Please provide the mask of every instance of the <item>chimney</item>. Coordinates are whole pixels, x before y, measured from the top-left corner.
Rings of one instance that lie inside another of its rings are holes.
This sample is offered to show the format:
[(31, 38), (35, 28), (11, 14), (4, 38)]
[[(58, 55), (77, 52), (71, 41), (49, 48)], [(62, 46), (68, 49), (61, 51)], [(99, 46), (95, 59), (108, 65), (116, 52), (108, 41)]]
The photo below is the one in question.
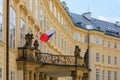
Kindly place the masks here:
[(91, 20), (91, 12), (86, 12), (88, 13), (84, 13), (81, 15), (89, 20)]
[(62, 5), (65, 9), (67, 6), (66, 2), (64, 1), (63, 0)]
[(118, 21), (116, 21), (115, 24), (116, 26), (120, 26), (120, 22)]

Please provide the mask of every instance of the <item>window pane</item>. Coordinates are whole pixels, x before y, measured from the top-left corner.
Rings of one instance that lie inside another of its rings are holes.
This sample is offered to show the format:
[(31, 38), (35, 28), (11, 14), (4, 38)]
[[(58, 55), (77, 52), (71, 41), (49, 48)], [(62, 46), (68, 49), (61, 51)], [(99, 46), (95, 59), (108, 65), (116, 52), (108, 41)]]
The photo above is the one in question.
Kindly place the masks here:
[(0, 14), (0, 41), (2, 41), (2, 16)]
[(0, 67), (0, 80), (2, 80), (2, 69)]
[(3, 0), (0, 0), (0, 14), (4, 13), (3, 12)]
[(111, 71), (108, 71), (108, 80), (111, 80)]
[(50, 10), (52, 13), (52, 2), (51, 0), (49, 6), (50, 4)]
[(25, 30), (25, 23), (22, 18), (20, 21), (20, 45), (22, 48), (24, 44), (24, 40)]
[(99, 69), (96, 69), (96, 80), (100, 80), (100, 76)]
[(33, 0), (29, 0), (29, 8), (32, 12), (32, 3), (33, 5), (32, 1)]
[(15, 33), (16, 21), (16, 15), (15, 11), (11, 6), (10, 9), (10, 35), (9, 33), (10, 37), (10, 48), (15, 49)]

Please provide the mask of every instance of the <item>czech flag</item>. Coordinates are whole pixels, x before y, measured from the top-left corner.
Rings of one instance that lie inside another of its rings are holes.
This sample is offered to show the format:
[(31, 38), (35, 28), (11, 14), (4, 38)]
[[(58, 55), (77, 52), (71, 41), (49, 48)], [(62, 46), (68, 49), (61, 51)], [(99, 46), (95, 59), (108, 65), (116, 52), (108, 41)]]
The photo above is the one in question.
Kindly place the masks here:
[(47, 42), (49, 39), (55, 32), (54, 30), (49, 30), (45, 33), (44, 33), (40, 36), (40, 40), (44, 42)]

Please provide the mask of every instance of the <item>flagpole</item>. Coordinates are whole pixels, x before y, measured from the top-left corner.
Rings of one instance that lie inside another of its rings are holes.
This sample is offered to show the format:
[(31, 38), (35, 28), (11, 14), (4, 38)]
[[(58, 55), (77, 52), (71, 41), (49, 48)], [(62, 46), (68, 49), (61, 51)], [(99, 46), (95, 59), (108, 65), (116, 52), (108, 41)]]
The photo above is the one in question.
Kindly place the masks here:
[(9, 80), (9, 0), (6, 0), (6, 80)]

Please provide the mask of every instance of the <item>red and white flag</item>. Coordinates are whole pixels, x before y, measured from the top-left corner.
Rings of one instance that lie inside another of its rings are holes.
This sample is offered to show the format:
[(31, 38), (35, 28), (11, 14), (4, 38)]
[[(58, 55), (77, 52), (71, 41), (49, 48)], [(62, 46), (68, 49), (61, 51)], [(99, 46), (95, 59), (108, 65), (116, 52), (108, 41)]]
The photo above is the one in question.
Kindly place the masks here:
[(54, 30), (48, 30), (48, 31), (44, 33), (40, 36), (40, 40), (44, 42), (47, 42), (50, 38), (55, 32)]

